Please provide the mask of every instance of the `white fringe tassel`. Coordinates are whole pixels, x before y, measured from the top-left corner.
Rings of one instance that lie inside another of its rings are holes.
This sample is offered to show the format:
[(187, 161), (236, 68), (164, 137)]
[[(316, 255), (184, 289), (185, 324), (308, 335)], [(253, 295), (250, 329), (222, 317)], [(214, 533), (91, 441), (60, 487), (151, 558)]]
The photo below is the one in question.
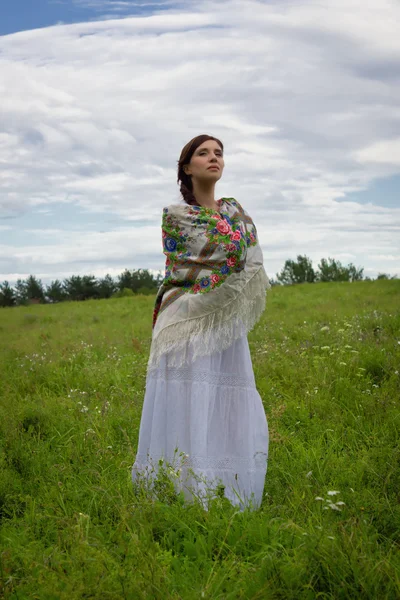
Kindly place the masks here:
[(259, 320), (265, 308), (266, 300), (266, 291), (271, 285), (262, 265), (233, 300), (207, 315), (182, 321), (165, 327), (152, 341), (148, 369), (158, 368), (162, 354), (168, 353), (168, 366), (180, 368), (184, 363), (192, 362), (198, 357), (225, 350), (238, 338), (243, 335), (243, 326), (248, 333)]

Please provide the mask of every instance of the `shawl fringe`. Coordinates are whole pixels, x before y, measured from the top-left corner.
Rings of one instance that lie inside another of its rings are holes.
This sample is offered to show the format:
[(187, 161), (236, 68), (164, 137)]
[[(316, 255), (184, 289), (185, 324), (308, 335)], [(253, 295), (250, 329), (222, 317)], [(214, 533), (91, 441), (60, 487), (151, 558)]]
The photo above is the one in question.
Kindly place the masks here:
[(271, 287), (268, 277), (262, 265), (238, 292), (235, 297), (225, 304), (221, 303), (221, 307), (207, 314), (180, 321), (164, 327), (152, 341), (148, 366), (148, 370), (158, 368), (161, 356), (168, 351), (168, 366), (179, 368), (188, 361), (190, 362), (198, 357), (225, 350), (237, 339), (243, 335), (243, 325), (247, 333), (253, 328), (260, 318), (265, 308), (266, 302), (266, 290)]

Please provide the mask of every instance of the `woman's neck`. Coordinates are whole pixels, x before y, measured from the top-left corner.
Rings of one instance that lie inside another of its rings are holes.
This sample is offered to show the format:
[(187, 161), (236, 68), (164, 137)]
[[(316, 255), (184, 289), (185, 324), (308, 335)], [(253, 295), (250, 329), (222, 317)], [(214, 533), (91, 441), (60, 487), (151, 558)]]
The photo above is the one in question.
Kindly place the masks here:
[(193, 193), (195, 197), (198, 204), (203, 207), (208, 208), (214, 209), (219, 208), (217, 203), (215, 199), (215, 184), (209, 187), (202, 187), (194, 182), (193, 189)]

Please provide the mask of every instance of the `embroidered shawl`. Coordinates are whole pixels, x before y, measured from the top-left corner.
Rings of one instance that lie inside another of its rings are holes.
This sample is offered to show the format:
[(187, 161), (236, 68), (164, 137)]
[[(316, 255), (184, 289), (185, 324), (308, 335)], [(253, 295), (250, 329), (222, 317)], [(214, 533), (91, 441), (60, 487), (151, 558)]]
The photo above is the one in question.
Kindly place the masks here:
[(257, 323), (265, 307), (266, 290), (271, 287), (263, 266), (263, 256), (258, 240), (256, 227), (249, 215), (234, 198), (223, 198), (218, 201), (219, 210), (184, 204), (173, 204), (163, 209), (162, 220), (163, 251), (166, 256), (165, 277), (157, 293), (153, 317), (153, 332), (148, 368), (156, 368), (163, 353), (173, 351), (168, 357), (168, 365), (179, 367), (188, 359), (191, 345), (191, 359), (228, 348), (236, 338), (243, 334), (243, 325), (246, 333)]

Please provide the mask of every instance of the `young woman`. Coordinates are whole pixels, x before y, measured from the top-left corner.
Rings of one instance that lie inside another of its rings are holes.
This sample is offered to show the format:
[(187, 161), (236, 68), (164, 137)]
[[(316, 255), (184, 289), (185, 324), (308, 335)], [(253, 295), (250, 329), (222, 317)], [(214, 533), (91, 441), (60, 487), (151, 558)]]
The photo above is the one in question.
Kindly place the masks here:
[(270, 285), (263, 266), (263, 257), (253, 221), (237, 200), (230, 198), (215, 199), (215, 186), (224, 170), (223, 145), (221, 141), (209, 135), (199, 135), (183, 147), (178, 164), (178, 181), (184, 202), (163, 208), (162, 223), (163, 252), (166, 256), (165, 278), (158, 291), (154, 311), (152, 341), (146, 381), (146, 390), (140, 427), (138, 451), (132, 471), (133, 481), (142, 473), (156, 473), (160, 464), (172, 464), (175, 468), (175, 485), (189, 499), (192, 494), (202, 499), (206, 507), (206, 492), (219, 486), (231, 503), (240, 507), (258, 507), (262, 498), (268, 453), (268, 426), (261, 398), (256, 388), (247, 334), (259, 319), (265, 307), (266, 290)]

